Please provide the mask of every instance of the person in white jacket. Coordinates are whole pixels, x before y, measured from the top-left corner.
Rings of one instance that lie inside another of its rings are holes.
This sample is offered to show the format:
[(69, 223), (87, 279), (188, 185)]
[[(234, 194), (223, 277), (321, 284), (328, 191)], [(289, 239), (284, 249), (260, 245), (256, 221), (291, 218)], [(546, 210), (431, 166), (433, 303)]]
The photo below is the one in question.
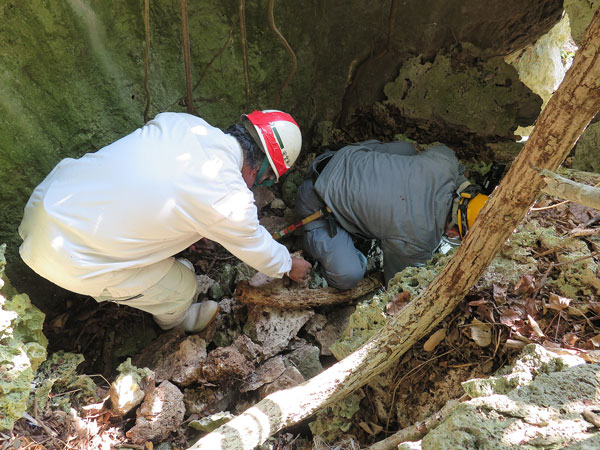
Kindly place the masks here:
[(141, 128), (96, 152), (86, 154), (78, 159), (67, 158), (61, 161), (34, 191), (26, 205), (19, 231), (23, 241), (19, 252), (25, 263), (40, 275), (67, 290), (94, 297), (98, 301), (113, 301), (149, 312), (162, 329), (180, 326), (191, 332), (205, 328), (218, 314), (218, 303), (208, 300), (195, 304), (197, 285), (193, 265), (187, 260), (175, 260), (174, 256), (202, 238), (218, 242), (234, 255), (262, 273), (272, 277), (288, 276), (299, 283), (308, 280), (311, 264), (301, 258), (292, 258), (285, 246), (277, 243), (259, 222), (251, 187), (256, 183), (279, 177), (292, 166), (301, 148), (301, 135), (298, 125), (289, 114), (271, 110), (242, 115), (242, 124), (232, 125), (224, 132), (198, 117), (183, 113), (161, 113)]

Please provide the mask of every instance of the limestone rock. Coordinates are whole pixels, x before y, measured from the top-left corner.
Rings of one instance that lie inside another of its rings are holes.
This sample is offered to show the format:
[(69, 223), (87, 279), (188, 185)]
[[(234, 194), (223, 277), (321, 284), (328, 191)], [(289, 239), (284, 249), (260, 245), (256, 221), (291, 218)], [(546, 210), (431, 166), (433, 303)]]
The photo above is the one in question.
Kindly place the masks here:
[[(6, 430), (11, 429), (15, 421), (19, 419), (27, 409), (27, 403), (36, 371), (47, 355), (47, 349), (48, 342), (42, 331), (45, 316), (38, 308), (32, 305), (28, 295), (16, 293), (6, 278), (4, 272), (6, 263), (5, 254), (6, 244), (1, 244), (0, 249), (0, 392), (0, 430)], [(44, 405), (47, 400), (47, 395), (41, 400)]]
[(277, 378), (273, 382), (266, 384), (259, 389), (259, 398), (263, 398), (274, 392), (292, 387), (304, 382), (304, 377), (295, 367), (291, 366), (286, 368), (284, 372)]
[(183, 395), (176, 386), (168, 381), (163, 381), (157, 388), (147, 394), (141, 406), (137, 411), (136, 423), (126, 434), (128, 438), (140, 443), (147, 441), (160, 441), (166, 439), (171, 432), (176, 430), (182, 425), (185, 413), (185, 407), (183, 399)]
[(227, 412), (220, 412), (203, 418), (199, 420), (194, 420), (189, 423), (190, 427), (200, 431), (211, 432), (220, 426), (226, 423), (235, 417), (231, 413)]
[(323, 371), (323, 368), (320, 361), (320, 351), (318, 347), (303, 342), (285, 356), (285, 362), (286, 366), (292, 365), (300, 372), (305, 379), (309, 379)]
[(564, 8), (569, 18), (571, 26), (571, 33), (576, 43), (580, 43), (589, 24), (595, 12), (600, 6), (600, 1), (596, 0), (588, 0), (584, 1), (576, 0), (564, 0)]
[(146, 368), (139, 369), (131, 365), (131, 359), (129, 358), (117, 367), (119, 374), (115, 380), (111, 385), (108, 392), (111, 402), (111, 409), (114, 415), (124, 416), (141, 402), (145, 395), (143, 384), (143, 380), (147, 377), (152, 379), (152, 383), (154, 383), (154, 376), (151, 370)]
[(282, 198), (286, 205), (294, 209), (296, 198), (297, 190), (304, 180), (303, 175), (299, 171), (291, 169), (286, 175), (285, 179), (282, 184), (281, 189), (282, 194)]
[(264, 352), (261, 346), (253, 342), (247, 335), (241, 335), (233, 342), (232, 346), (242, 354), (250, 361), (253, 363), (258, 363), (264, 359)]
[(350, 316), (353, 314), (356, 308), (353, 306), (342, 306), (335, 309), (327, 315), (327, 323), (323, 329), (315, 333), (315, 337), (320, 346), (322, 355), (333, 355), (329, 348), (336, 340), (340, 338), (341, 334), (348, 324)]
[(186, 336), (182, 329), (174, 329), (162, 335), (133, 360), (134, 365), (138, 367), (148, 367), (153, 371), (157, 382), (168, 380), (182, 386), (186, 386), (198, 380), (201, 376), (200, 365), (206, 357), (206, 341), (197, 335)]
[[(480, 50), (469, 44), (463, 44), (461, 49), (456, 49), (450, 54), (439, 53), (432, 62), (426, 62), (419, 56), (404, 62), (395, 81), (386, 85), (384, 90), (389, 102), (398, 108), (404, 116), (416, 120), (426, 120), (439, 126), (453, 128), (466, 128), (478, 135), (511, 138), (518, 125), (527, 126), (533, 123), (540, 111), (542, 100), (520, 81), (516, 70), (499, 57), (489, 59), (481, 58)], [(472, 61), (468, 65), (461, 61)]]
[(263, 208), (269, 204), (275, 199), (275, 195), (272, 189), (267, 187), (261, 186), (257, 186), (252, 189), (256, 206), (259, 212)]
[(187, 415), (195, 414), (202, 416), (213, 414), (226, 410), (234, 403), (238, 396), (238, 390), (234, 388), (222, 387), (214, 387), (202, 385), (196, 387), (186, 388), (184, 391), (184, 401), (186, 408)]
[(600, 444), (600, 432), (583, 417), (584, 409), (590, 405), (597, 405), (600, 399), (600, 364), (585, 364), (581, 358), (559, 356), (536, 345), (528, 345), (511, 370), (501, 382), (501, 377), (493, 377), (487, 385), (484, 380), (467, 386), (467, 391), (480, 396), (458, 406), (448, 418), (422, 439), (420, 448), (424, 450), (442, 450), (476, 448), (512, 449), (516, 448), (561, 449), (565, 448), (594, 449)]
[(246, 379), (255, 368), (237, 349), (231, 347), (221, 347), (211, 351), (201, 365), (202, 375), (205, 380), (223, 386), (232, 384)]
[(296, 311), (265, 307), (249, 306), (248, 321), (244, 328), (245, 333), (262, 346), (266, 357), (272, 356), (283, 350), (309, 319), (315, 313), (312, 311)]
[(240, 389), (241, 392), (253, 391), (264, 385), (272, 382), (278, 378), (284, 373), (286, 369), (282, 355), (278, 355), (268, 360), (263, 364), (254, 372), (247, 379)]

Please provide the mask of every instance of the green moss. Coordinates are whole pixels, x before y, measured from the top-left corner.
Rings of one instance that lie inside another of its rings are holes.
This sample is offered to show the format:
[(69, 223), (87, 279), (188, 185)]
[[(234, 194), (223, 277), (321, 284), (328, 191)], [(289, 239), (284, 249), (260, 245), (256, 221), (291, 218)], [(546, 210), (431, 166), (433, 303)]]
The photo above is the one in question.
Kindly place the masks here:
[(360, 403), (364, 395), (360, 390), (349, 395), (342, 400), (327, 408), (318, 414), (315, 420), (309, 424), (310, 429), (313, 435), (321, 437), (329, 442), (334, 442), (350, 430), (353, 424), (353, 417), (360, 409)]
[[(35, 388), (29, 400), (29, 408), (36, 404), (39, 411), (43, 411), (46, 406), (67, 410), (73, 406), (72, 401), (78, 401), (85, 403), (96, 399), (96, 385), (88, 375), (77, 375), (77, 366), (85, 360), (82, 355), (60, 351), (53, 354), (41, 364), (32, 384)], [(50, 393), (56, 394), (49, 401)]]
[(330, 350), (335, 357), (339, 360), (343, 359), (364, 344), (374, 333), (385, 325), (387, 319), (384, 313), (384, 309), (387, 302), (385, 295), (381, 295), (372, 298), (358, 304), (354, 313), (350, 316), (348, 324), (341, 337), (330, 346)]

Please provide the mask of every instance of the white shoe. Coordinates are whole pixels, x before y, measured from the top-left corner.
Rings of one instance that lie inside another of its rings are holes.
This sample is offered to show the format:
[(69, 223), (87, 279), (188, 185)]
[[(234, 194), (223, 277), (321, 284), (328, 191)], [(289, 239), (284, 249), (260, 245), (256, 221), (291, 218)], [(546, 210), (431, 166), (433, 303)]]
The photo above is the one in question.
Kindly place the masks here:
[(179, 258), (175, 260), (182, 264), (195, 273), (195, 268), (191, 261), (188, 260), (184, 258)]
[(216, 317), (219, 311), (219, 306), (217, 302), (210, 300), (206, 300), (199, 303), (192, 304), (185, 313), (184, 319), (181, 325), (186, 332), (195, 332), (200, 331), (208, 327)]

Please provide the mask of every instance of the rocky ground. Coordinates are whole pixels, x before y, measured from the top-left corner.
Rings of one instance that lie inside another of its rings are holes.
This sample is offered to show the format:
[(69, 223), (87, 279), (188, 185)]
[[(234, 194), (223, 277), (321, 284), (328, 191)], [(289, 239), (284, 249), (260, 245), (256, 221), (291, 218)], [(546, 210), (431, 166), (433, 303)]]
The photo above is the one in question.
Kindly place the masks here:
[[(35, 402), (33, 412), (16, 423), (12, 432), (0, 433), (1, 449), (29, 448), (33, 449), (184, 448), (200, 436), (272, 392), (303, 382), (350, 353), (430, 282), (450, 255), (436, 258), (426, 268), (410, 268), (395, 277), (387, 287), (358, 302), (299, 311), (247, 306), (234, 297), (236, 282), (253, 278), (255, 273), (214, 243), (201, 242), (182, 254), (195, 264), (204, 296), (219, 300), (222, 310), (213, 325), (201, 333), (188, 335), (178, 330), (164, 332), (157, 328), (148, 314), (110, 303), (99, 304), (87, 298), (72, 295), (47, 315), (44, 325), (50, 358), (42, 364), (35, 382), (39, 392), (49, 394)], [(600, 346), (597, 260), (599, 252), (596, 225), (598, 211), (543, 196), (502, 249), (490, 268), (457, 309), (439, 325), (433, 333), (405, 354), (394, 369), (385, 372), (344, 400), (294, 428), (278, 434), (262, 447), (270, 449), (364, 448), (439, 411), (448, 400), (461, 398), (466, 392), (461, 383), (469, 379), (488, 377), (514, 360), (524, 346), (531, 343), (568, 350), (593, 362), (595, 348)], [(259, 189), (256, 194), (262, 222), (273, 232), (292, 222), (293, 191), (302, 178), (290, 176), (280, 192)], [(374, 271), (378, 266), (377, 246), (363, 242)], [(323, 286), (317, 267), (310, 284), (314, 289)], [(54, 380), (47, 392), (43, 388), (48, 379)], [(293, 235), (285, 243), (295, 249)], [(163, 404), (160, 412), (152, 409), (157, 403)]]

